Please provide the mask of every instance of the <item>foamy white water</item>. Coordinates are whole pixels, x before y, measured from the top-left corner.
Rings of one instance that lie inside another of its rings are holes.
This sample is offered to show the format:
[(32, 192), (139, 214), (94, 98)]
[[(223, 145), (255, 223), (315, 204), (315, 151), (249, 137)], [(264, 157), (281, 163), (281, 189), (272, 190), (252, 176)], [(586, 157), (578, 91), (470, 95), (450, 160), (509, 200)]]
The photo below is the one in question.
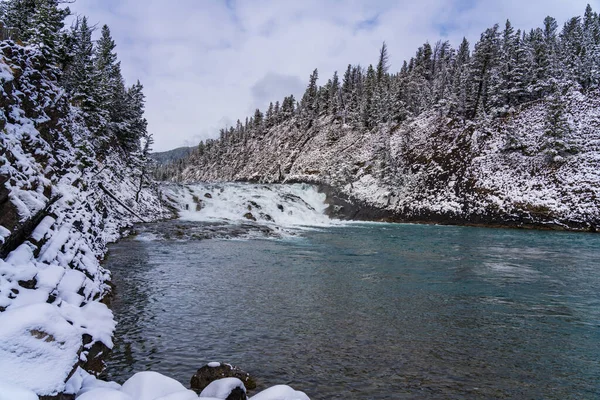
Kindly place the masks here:
[(273, 225), (285, 228), (321, 227), (330, 226), (340, 222), (330, 219), (325, 213), (327, 206), (325, 202), (326, 196), (318, 191), (315, 186), (306, 184), (292, 184), (288, 185), (276, 184), (256, 184), (234, 183), (212, 184), (201, 183), (183, 186), (174, 186), (169, 188), (169, 195), (176, 203), (179, 210), (180, 219), (187, 221), (216, 222), (226, 221), (239, 223), (256, 222), (262, 224)]

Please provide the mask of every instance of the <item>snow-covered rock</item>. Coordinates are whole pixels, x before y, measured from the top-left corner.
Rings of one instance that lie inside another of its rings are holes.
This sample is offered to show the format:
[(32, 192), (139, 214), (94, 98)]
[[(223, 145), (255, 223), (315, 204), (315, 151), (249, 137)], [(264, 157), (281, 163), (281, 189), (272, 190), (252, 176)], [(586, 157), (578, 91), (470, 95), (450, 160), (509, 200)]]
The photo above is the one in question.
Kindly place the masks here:
[(310, 400), (308, 396), (304, 393), (300, 391), (297, 391), (290, 387), (286, 385), (277, 385), (260, 392), (249, 399), (252, 400)]
[(121, 388), (121, 392), (126, 394), (137, 400), (154, 400), (158, 398), (182, 392), (190, 392), (180, 383), (173, 379), (152, 371), (143, 371), (135, 374), (124, 383)]
[(104, 388), (97, 388), (92, 390), (91, 390), (82, 395), (77, 397), (78, 400), (137, 400), (136, 398), (132, 397), (127, 394), (117, 390)]
[(22, 387), (13, 383), (8, 383), (0, 380), (0, 400), (38, 400), (38, 397), (36, 393), (30, 390), (25, 389)]
[(245, 398), (246, 389), (244, 385), (241, 380), (236, 378), (231, 377), (216, 380), (210, 383), (200, 394), (199, 398), (215, 398), (225, 400), (231, 395), (233, 391), (237, 389), (237, 392), (244, 392), (239, 394), (241, 398)]
[(243, 384), (245, 388), (251, 390), (256, 388), (256, 382), (249, 374), (240, 368), (227, 363), (211, 362), (206, 365), (198, 369), (191, 379), (190, 384), (191, 388), (197, 391), (202, 391), (212, 382), (224, 378), (238, 378)]
[(0, 379), (41, 395), (56, 395), (64, 389), (64, 383), (72, 372), (78, 361), (81, 344), (81, 335), (78, 329), (67, 322), (56, 305), (42, 303), (12, 309), (0, 314)]

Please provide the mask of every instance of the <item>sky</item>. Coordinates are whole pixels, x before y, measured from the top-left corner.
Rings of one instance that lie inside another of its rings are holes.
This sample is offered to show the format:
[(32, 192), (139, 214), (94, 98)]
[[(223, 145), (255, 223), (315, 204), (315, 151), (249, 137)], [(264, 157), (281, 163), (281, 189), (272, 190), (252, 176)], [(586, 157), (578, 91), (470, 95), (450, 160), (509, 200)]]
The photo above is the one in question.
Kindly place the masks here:
[(148, 128), (155, 138), (154, 151), (163, 151), (182, 146), (192, 146), (207, 138), (217, 138), (219, 130), (253, 114), (256, 107), (265, 110), (270, 101), (282, 101), (283, 97), (292, 94), (298, 99), (303, 95), (310, 73), (317, 67), (321, 85), (337, 71), (341, 76), (348, 64), (375, 65), (382, 42), (386, 41), (390, 58), (390, 71), (395, 72), (425, 41), (449, 40), (456, 48), (464, 36), (470, 41), (472, 49), (483, 30), (498, 22), (502, 27), (507, 18), (517, 28), (528, 30), (541, 25), (547, 15), (555, 17), (561, 26), (569, 17), (582, 15), (588, 2), (596, 12), (600, 10), (600, 0), (281, 0), (78, 0), (69, 6), (74, 14), (88, 17), (90, 22), (99, 26), (108, 25), (117, 44), (117, 51), (127, 83), (132, 84), (139, 80), (145, 87)]

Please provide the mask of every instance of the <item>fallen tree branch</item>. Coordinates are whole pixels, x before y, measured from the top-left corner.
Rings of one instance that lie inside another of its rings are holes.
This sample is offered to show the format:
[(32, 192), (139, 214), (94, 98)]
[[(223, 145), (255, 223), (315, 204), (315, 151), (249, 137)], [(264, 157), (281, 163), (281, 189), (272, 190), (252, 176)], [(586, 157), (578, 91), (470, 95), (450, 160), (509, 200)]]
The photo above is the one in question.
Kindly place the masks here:
[(129, 212), (136, 217), (141, 221), (145, 223), (147, 222), (140, 216), (132, 210), (127, 206), (120, 200), (107, 189), (106, 189), (102, 183), (99, 183), (99, 185), (100, 189), (104, 191), (108, 196), (114, 200)]

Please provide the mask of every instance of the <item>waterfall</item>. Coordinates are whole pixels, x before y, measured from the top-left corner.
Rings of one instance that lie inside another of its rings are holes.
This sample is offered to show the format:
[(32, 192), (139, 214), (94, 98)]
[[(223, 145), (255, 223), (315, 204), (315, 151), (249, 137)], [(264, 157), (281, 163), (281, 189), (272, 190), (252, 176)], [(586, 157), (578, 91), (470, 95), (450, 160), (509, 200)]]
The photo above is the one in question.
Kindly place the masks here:
[(178, 209), (180, 219), (184, 221), (208, 222), (250, 223), (287, 228), (319, 227), (330, 226), (336, 222), (328, 217), (325, 213), (327, 206), (325, 202), (325, 195), (319, 192), (315, 186), (307, 184), (268, 184), (226, 183), (213, 184), (201, 183), (188, 185), (168, 186), (168, 195)]

